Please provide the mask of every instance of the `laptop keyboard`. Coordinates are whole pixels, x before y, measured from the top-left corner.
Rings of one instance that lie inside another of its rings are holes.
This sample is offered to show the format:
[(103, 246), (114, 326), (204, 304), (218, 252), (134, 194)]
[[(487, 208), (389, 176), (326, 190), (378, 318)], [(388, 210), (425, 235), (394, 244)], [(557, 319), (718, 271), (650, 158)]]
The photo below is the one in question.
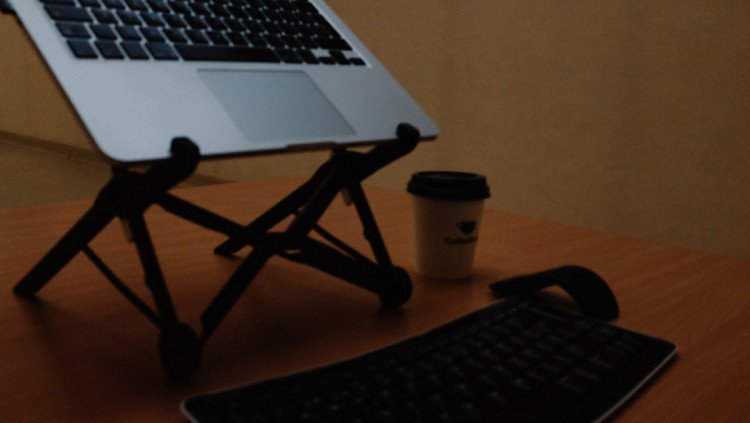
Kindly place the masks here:
[(74, 55), (79, 59), (142, 60), (228, 61), (320, 65), (344, 65), (365, 66), (364, 60), (357, 56), (351, 46), (309, 0), (39, 0)]

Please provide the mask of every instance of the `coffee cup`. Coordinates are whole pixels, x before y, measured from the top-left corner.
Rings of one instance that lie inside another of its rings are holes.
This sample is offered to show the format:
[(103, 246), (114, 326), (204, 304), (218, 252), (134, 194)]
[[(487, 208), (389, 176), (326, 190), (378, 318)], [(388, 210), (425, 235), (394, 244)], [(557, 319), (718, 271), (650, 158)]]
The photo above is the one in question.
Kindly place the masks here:
[(415, 235), (415, 263), (417, 272), (430, 278), (451, 279), (468, 278), (471, 273), (485, 200), (490, 196), (488, 184), (484, 176), (472, 173), (448, 171), (426, 171), (413, 174), (407, 186), (407, 191), (412, 194)]

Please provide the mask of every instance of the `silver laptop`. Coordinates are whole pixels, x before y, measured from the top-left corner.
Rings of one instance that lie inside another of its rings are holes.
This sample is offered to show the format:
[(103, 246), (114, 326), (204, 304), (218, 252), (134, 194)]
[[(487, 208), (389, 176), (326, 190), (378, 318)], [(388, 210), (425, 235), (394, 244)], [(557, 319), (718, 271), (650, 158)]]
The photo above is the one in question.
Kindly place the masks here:
[(167, 158), (172, 138), (182, 135), (197, 143), (204, 158), (365, 145), (394, 139), (397, 125), (405, 121), (417, 127), (424, 139), (436, 138), (439, 129), (327, 5), (319, 0), (8, 0), (62, 87), (99, 151), (113, 163), (141, 163)]

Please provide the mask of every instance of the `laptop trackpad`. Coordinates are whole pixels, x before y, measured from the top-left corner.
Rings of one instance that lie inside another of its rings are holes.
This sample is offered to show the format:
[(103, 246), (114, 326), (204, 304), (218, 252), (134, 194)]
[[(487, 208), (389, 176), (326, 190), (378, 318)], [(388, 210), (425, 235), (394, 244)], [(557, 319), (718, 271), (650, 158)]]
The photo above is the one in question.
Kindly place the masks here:
[(351, 127), (310, 78), (304, 72), (290, 71), (247, 71), (225, 70), (198, 70), (199, 74), (248, 140), (255, 141), (268, 141), (275, 140), (284, 141), (282, 147), (297, 141), (328, 141), (335, 138), (355, 134)]

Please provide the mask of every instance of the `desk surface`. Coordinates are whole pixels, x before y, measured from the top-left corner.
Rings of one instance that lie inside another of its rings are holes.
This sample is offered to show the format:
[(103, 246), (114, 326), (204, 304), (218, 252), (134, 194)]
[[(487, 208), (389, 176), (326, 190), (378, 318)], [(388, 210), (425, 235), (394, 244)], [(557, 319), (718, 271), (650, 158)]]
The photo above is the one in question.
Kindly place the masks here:
[[(0, 421), (184, 421), (177, 405), (187, 395), (277, 376), (353, 356), (426, 330), (494, 301), (486, 285), (494, 280), (564, 264), (588, 265), (609, 281), (621, 305), (621, 317), (616, 324), (670, 340), (680, 347), (679, 359), (618, 416), (618, 421), (740, 421), (750, 416), (750, 335), (749, 262), (492, 211), (486, 213), (481, 231), (475, 272), (471, 280), (450, 282), (424, 279), (413, 273), (410, 202), (407, 195), (368, 187), (368, 194), (393, 259), (412, 273), (415, 295), (399, 311), (381, 311), (377, 297), (329, 276), (279, 258), (272, 259), (205, 346), (202, 367), (187, 384), (166, 379), (156, 353), (157, 330), (105, 281), (86, 258), (80, 254), (39, 293), (37, 301), (26, 301), (11, 294), (12, 287), (85, 210), (87, 201), (0, 210), (0, 331)], [(212, 250), (224, 237), (180, 220), (154, 206), (146, 215), (180, 319), (197, 329), (200, 312), (237, 265), (237, 260), (212, 255)], [(177, 195), (244, 223), (282, 197), (298, 181), (288, 179), (177, 190)], [(147, 297), (133, 247), (124, 242), (119, 226), (113, 223), (91, 245), (133, 289)], [(323, 226), (366, 252), (355, 211), (337, 202), (323, 220)]]

